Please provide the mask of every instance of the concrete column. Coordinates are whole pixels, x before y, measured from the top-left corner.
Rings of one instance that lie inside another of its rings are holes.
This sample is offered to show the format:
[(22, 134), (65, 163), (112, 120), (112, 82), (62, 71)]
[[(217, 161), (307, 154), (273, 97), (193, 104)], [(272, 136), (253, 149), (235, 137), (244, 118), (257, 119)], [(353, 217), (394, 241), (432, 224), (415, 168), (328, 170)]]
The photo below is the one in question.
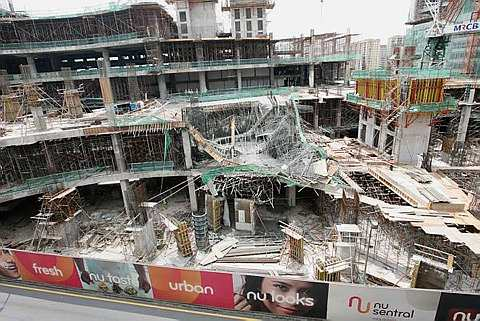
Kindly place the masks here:
[(32, 55), (27, 55), (29, 56), (26, 56), (27, 63), (30, 68), (32, 74), (33, 75), (31, 76), (35, 78), (37, 75), (37, 70), (34, 58)]
[(60, 70), (61, 66), (59, 66), (59, 62), (56, 58), (52, 56), (49, 60), (50, 60), (50, 66), (52, 71), (56, 71)]
[(472, 107), (473, 102), (474, 104), (475, 92), (475, 88), (471, 88), (469, 93), (469, 97), (467, 103), (468, 104), (462, 105), (461, 117), (459, 122), (457, 136), (456, 141), (456, 145), (460, 147), (462, 149), (465, 143), (468, 130), (468, 127), (471, 115)]
[[(127, 172), (127, 167), (126, 162), (123, 154), (123, 150), (121, 147), (120, 136), (117, 134), (112, 134), (112, 145), (118, 172)], [(124, 204), (125, 210), (128, 216), (132, 218), (134, 214), (132, 200), (132, 194), (129, 181), (127, 180), (121, 180), (120, 183), (121, 191)]]
[(55, 173), (56, 171), (56, 167), (53, 161), (52, 160), (51, 153), (50, 155), (49, 149), (45, 141), (43, 141), (43, 147), (45, 152), (45, 156), (47, 164), (47, 167), (50, 173)]
[(106, 69), (110, 69), (111, 65), (110, 59), (110, 55), (108, 51), (109, 50), (104, 49), (103, 51), (102, 49), (102, 55), (104, 63), (104, 67), (105, 66), (108, 68)]
[(270, 67), (270, 85), (272, 88), (276, 87), (275, 77), (274, 68), (275, 67)]
[(191, 169), (193, 165), (191, 154), (191, 148), (190, 137), (189, 132), (185, 129), (183, 130), (182, 131), (182, 141), (183, 149), (185, 157), (185, 163), (186, 169)]
[(121, 147), (120, 137), (119, 134), (113, 134), (111, 135), (112, 139), (112, 145), (114, 153), (115, 161), (116, 161), (117, 169), (120, 172), (126, 172), (127, 170), (126, 162), (123, 154), (123, 150)]
[(385, 120), (384, 119), (381, 123), (380, 127), (379, 140), (379, 144), (378, 148), (381, 153), (385, 152), (387, 136), (388, 134), (388, 128), (387, 124)]
[(241, 70), (237, 70), (237, 84), (238, 90), (241, 90), (242, 88), (242, 74)]
[(240, 45), (239, 45), (238, 41), (235, 41), (235, 45), (236, 59), (238, 61), (240, 61), (242, 58)]
[(337, 101), (336, 114), (336, 127), (341, 127), (342, 125), (342, 102), (339, 98)]
[(199, 76), (200, 92), (203, 93), (204, 93), (208, 91), (206, 83), (206, 73), (204, 72), (199, 72)]
[(203, 51), (202, 42), (196, 41), (195, 44), (195, 49), (197, 60), (198, 61), (204, 61), (204, 55)]
[[(191, 169), (193, 165), (191, 154), (191, 149), (190, 136), (188, 131), (185, 128), (182, 132), (182, 141), (183, 149), (185, 157), (185, 165), (187, 170)], [(192, 212), (198, 212), (198, 206), (194, 181), (194, 176), (187, 176), (188, 183), (188, 187), (190, 203)]]
[(133, 206), (132, 201), (132, 190), (131, 192), (130, 184), (128, 180), (121, 180), (120, 183), (121, 191), (125, 209), (126, 214), (131, 218), (135, 217), (134, 216)]
[(345, 70), (344, 83), (346, 86), (350, 86), (351, 70), (351, 66), (350, 61), (347, 61), (346, 63)]
[(399, 126), (396, 128), (395, 132), (393, 149), (392, 154), (392, 158), (395, 162), (399, 162), (400, 158), (401, 147), (403, 136), (404, 126), (406, 117), (406, 113), (402, 113), (398, 118), (398, 122)]
[(47, 128), (46, 121), (44, 116), (42, 107), (31, 107), (31, 111), (33, 118), (36, 130), (39, 131), (45, 131)]
[(375, 118), (373, 115), (369, 115), (369, 116), (367, 119), (367, 124), (366, 122), (367, 127), (366, 132), (365, 143), (370, 146), (373, 146), (374, 141), (375, 127)]
[(189, 176), (188, 178), (187, 176), (188, 182), (188, 187), (190, 203), (192, 212), (197, 212), (198, 210), (198, 205), (196, 196), (196, 192), (195, 185), (193, 180), (193, 176)]
[(358, 133), (357, 137), (358, 141), (361, 141), (361, 133), (364, 122), (363, 121), (363, 113), (365, 113), (365, 108), (361, 107), (360, 106), (359, 118), (359, 122)]
[(159, 74), (157, 77), (158, 86), (159, 88), (160, 98), (163, 99), (167, 98), (168, 94), (168, 92), (166, 84), (166, 79), (164, 74)]
[(321, 104), (319, 101), (317, 104), (316, 102), (313, 108), (313, 126), (314, 130), (318, 130), (319, 126), (319, 111)]
[(291, 207), (295, 207), (296, 205), (296, 186), (291, 186), (287, 188), (287, 192), (288, 206)]
[(314, 64), (310, 64), (309, 67), (309, 86), (310, 88), (314, 88), (315, 86), (315, 66)]

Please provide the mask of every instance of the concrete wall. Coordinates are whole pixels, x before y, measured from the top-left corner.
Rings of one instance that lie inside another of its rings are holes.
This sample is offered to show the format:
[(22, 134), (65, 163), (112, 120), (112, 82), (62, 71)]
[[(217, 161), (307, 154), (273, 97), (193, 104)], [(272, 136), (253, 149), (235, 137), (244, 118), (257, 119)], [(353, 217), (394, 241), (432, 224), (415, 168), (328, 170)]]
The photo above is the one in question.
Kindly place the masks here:
[[(192, 38), (196, 39), (201, 38), (216, 38), (218, 26), (216, 19), (216, 4), (214, 1), (197, 3), (186, 1), (176, 1), (177, 13), (177, 24), (180, 38)], [(186, 24), (189, 32), (186, 34), (182, 32), (182, 24)], [(181, 21), (180, 16), (180, 12), (185, 12), (186, 17), (186, 21)]]
[(192, 38), (215, 38), (217, 34), (216, 7), (215, 9), (216, 4), (212, 1), (213, 2), (201, 3), (190, 3), (191, 34)]
[(413, 165), (417, 164), (418, 156), (427, 152), (431, 129), (430, 123), (431, 123), (431, 114), (422, 114), (411, 124), (405, 128), (405, 122), (403, 122), (403, 127), (397, 128), (395, 140), (399, 140), (399, 147), (398, 160), (400, 163), (404, 163)]

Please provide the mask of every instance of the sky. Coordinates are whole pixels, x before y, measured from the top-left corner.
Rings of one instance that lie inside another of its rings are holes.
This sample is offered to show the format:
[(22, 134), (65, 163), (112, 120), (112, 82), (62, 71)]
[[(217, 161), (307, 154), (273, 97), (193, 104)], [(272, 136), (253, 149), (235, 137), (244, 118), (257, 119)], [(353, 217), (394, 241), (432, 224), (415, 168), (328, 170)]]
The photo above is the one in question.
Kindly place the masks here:
[[(347, 33), (348, 29), (353, 33), (362, 34), (356, 39), (379, 38), (385, 43), (388, 37), (399, 34), (405, 34), (406, 25), (411, 0), (275, 0), (276, 5), (269, 15), (269, 32), (274, 32), (274, 38), (284, 38), (310, 34), (310, 29), (314, 29), (316, 34), (327, 32)], [(66, 0), (13, 0), (16, 10), (31, 10), (42, 13), (80, 10), (85, 7), (100, 5), (107, 5), (111, 0), (82, 0), (78, 1)], [(7, 1), (0, 0), (0, 3)]]

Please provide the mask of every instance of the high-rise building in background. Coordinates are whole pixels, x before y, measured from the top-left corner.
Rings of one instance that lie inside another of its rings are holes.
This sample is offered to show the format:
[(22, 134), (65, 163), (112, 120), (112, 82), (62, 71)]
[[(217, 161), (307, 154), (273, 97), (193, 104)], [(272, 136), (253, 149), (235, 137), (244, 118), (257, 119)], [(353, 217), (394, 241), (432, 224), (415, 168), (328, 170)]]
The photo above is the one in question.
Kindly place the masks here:
[(380, 49), (379, 58), (380, 59), (379, 66), (381, 68), (387, 68), (388, 66), (388, 46), (386, 45), (380, 45)]
[(360, 57), (357, 60), (353, 61), (353, 68), (356, 70), (365, 70), (376, 69), (380, 68), (380, 39), (367, 39), (352, 43), (352, 52)]
[(166, 3), (175, 4), (176, 12), (176, 18), (179, 38), (199, 39), (200, 38), (213, 38), (217, 37), (218, 27), (216, 16), (216, 6), (219, 0), (168, 0)]
[[(444, 68), (471, 75), (476, 75), (480, 74), (480, 56), (477, 55), (479, 41), (478, 40), (479, 35), (474, 33), (457, 34), (449, 35), (445, 55), (445, 60)], [(428, 43), (428, 39), (426, 33), (432, 25), (433, 20), (427, 8), (424, 0), (413, 0), (411, 10), (407, 24), (411, 26), (407, 32), (405, 39), (405, 48), (408, 52), (409, 48), (417, 58), (413, 65), (421, 66), (421, 58)], [(474, 20), (478, 20), (480, 9), (480, 2), (473, 0), (445, 0), (442, 5), (440, 18), (448, 24), (453, 24), (467, 22)]]
[(396, 35), (389, 38), (388, 37), (387, 44), (387, 53), (390, 57), (394, 54), (395, 48), (401, 47), (405, 44), (404, 43), (405, 36), (401, 35)]
[(249, 38), (264, 37), (268, 35), (267, 28), (267, 14), (269, 10), (274, 8), (274, 2), (271, 0), (226, 0), (222, 5), (222, 10), (230, 12), (231, 30), (232, 36), (238, 39), (241, 38)]

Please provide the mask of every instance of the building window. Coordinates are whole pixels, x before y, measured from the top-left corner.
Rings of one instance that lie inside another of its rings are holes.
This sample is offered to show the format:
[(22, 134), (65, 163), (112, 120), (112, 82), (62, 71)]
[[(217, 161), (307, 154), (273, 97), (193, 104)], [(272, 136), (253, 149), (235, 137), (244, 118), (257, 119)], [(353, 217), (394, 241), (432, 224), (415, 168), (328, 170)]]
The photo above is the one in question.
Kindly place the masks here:
[(252, 17), (252, 15), (251, 8), (247, 8), (245, 9), (246, 19), (251, 19)]
[(263, 31), (259, 31), (258, 34), (259, 35), (264, 35)]
[(187, 24), (182, 24), (180, 25), (181, 29), (181, 34), (188, 34), (188, 29)]
[(247, 21), (246, 23), (246, 27), (247, 31), (252, 31), (252, 23), (251, 21)]
[(240, 21), (236, 21), (235, 24), (235, 30), (236, 32), (240, 32), (241, 30), (241, 28)]
[(235, 9), (234, 11), (234, 15), (235, 19), (240, 19), (240, 9)]
[(181, 11), (180, 13), (179, 11), (179, 16), (180, 22), (186, 22), (187, 20), (186, 12), (185, 11)]
[(248, 33), (247, 34), (247, 38), (252, 38), (252, 33), (250, 32)]
[(263, 30), (263, 20), (258, 20), (258, 28), (259, 32), (261, 30)]
[(263, 8), (257, 8), (257, 18), (263, 18)]
[(236, 33), (236, 39), (240, 39), (241, 37), (241, 33)]

